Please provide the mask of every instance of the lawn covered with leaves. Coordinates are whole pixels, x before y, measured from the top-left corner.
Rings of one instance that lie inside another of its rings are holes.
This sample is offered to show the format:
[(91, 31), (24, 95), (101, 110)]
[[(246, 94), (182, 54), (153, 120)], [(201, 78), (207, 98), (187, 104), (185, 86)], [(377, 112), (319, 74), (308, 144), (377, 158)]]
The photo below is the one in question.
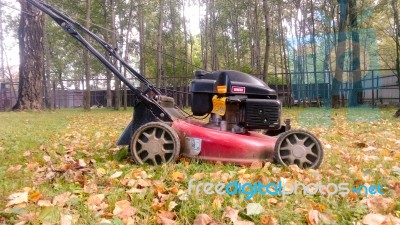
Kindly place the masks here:
[[(310, 130), (320, 138), (325, 150), (324, 162), (319, 170), (302, 170), (295, 166), (285, 167), (268, 163), (256, 162), (250, 167), (206, 163), (182, 158), (175, 164), (156, 167), (135, 165), (130, 161), (126, 148), (117, 147), (115, 143), (132, 115), (131, 111), (114, 111), (106, 109), (98, 109), (87, 112), (78, 109), (36, 113), (24, 112), (18, 113), (12, 112), (0, 113), (0, 224), (208, 224), (400, 224), (400, 120), (391, 118), (396, 109), (345, 109), (335, 110), (294, 108), (284, 110), (284, 116), (292, 119), (293, 127)], [(263, 183), (275, 182), (334, 183), (346, 182), (353, 186), (381, 184), (383, 194), (350, 193), (346, 195), (303, 195), (301, 192), (283, 197), (257, 194), (248, 201), (245, 195), (188, 194), (188, 183), (194, 177), (198, 182), (225, 183), (236, 181), (253, 183), (259, 181)]]

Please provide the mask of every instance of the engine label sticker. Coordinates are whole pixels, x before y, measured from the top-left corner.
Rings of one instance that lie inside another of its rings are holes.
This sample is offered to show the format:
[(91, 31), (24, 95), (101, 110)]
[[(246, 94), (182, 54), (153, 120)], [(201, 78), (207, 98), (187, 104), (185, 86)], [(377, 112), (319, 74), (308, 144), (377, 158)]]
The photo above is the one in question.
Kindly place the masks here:
[(189, 152), (190, 155), (195, 156), (199, 155), (201, 151), (202, 141), (200, 138), (186, 138), (186, 147), (188, 148)]
[(244, 87), (236, 86), (232, 86), (231, 91), (233, 93), (243, 93), (244, 95), (246, 88)]

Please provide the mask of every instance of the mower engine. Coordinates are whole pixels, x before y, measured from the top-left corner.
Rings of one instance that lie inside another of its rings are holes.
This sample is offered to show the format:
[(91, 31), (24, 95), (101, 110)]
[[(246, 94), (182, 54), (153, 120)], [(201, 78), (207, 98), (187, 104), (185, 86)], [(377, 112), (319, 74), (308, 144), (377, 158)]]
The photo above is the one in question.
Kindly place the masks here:
[(192, 111), (194, 116), (204, 116), (210, 114), (210, 119), (206, 127), (218, 130), (236, 133), (244, 133), (250, 130), (262, 129), (263, 130), (279, 130), (281, 127), (281, 104), (277, 97), (276, 91), (272, 89), (263, 81), (253, 76), (237, 71), (226, 70), (209, 73), (202, 71), (195, 72), (195, 79), (191, 82), (192, 102)]

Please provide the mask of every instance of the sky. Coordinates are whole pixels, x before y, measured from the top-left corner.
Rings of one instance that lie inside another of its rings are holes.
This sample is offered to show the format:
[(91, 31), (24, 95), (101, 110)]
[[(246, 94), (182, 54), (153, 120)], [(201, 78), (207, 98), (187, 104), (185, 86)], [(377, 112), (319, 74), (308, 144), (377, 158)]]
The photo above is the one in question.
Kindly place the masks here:
[[(15, 36), (11, 33), (6, 31), (3, 24), (4, 34), (4, 39), (5, 49), (8, 60), (9, 66), (19, 66), (19, 50), (18, 43)], [(199, 24), (200, 16), (203, 16), (204, 9), (200, 11), (198, 5), (192, 5), (186, 5), (185, 15), (188, 20), (189, 29), (192, 35), (200, 34), (200, 29)], [(20, 5), (14, 0), (1, 0), (1, 2), (3, 13), (3, 17), (8, 15), (18, 19), (19, 13)]]

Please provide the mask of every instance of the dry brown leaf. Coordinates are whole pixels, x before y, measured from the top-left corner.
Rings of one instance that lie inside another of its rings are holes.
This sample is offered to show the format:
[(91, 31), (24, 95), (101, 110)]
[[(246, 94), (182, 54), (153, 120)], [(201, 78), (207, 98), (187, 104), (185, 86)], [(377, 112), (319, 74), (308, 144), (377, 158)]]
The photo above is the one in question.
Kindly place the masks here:
[(115, 207), (112, 214), (122, 219), (126, 219), (133, 216), (136, 213), (137, 209), (133, 207), (129, 201), (125, 200), (121, 200), (121, 201), (116, 202)]
[(172, 211), (178, 204), (174, 201), (171, 201), (168, 205), (168, 211)]
[(400, 182), (395, 182), (397, 183), (393, 183), (389, 184), (389, 187), (394, 190), (395, 194), (400, 197)]
[(72, 198), (73, 197), (75, 197), (69, 192), (65, 192), (65, 193), (58, 195), (53, 198), (53, 202), (52, 203), (53, 205), (57, 205), (61, 207), (64, 207), (68, 201), (69, 202)]
[(234, 224), (237, 220), (238, 222), (238, 216), (239, 210), (236, 210), (231, 207), (227, 206), (229, 207), (226, 207), (223, 213), (222, 217), (225, 218), (229, 218)]
[(396, 225), (400, 224), (400, 218), (395, 217), (390, 214), (386, 217), (386, 218), (384, 222), (379, 225)]
[(38, 191), (37, 191), (33, 193), (28, 195), (29, 200), (35, 203), (39, 201), (39, 200), (42, 196), (42, 194)]
[(177, 171), (173, 173), (172, 173), (171, 177), (174, 181), (179, 182), (180, 182), (185, 178), (185, 174), (178, 171)]
[(48, 207), (53, 206), (53, 205), (50, 200), (39, 200), (37, 203), (38, 206), (43, 207)]
[(168, 225), (172, 225), (176, 224), (176, 214), (174, 212), (166, 211), (161, 211), (157, 213), (157, 221), (159, 224)]
[(213, 179), (219, 180), (222, 173), (222, 172), (220, 169), (219, 171), (212, 173), (210, 173), (210, 177)]
[(367, 144), (363, 142), (357, 141), (358, 142), (354, 142), (353, 145), (354, 147), (361, 148), (366, 148), (368, 145)]
[(335, 216), (332, 214), (322, 213), (317, 210), (311, 210), (307, 213), (306, 217), (306, 220), (309, 225), (329, 224), (333, 224), (337, 223), (336, 220)]
[(21, 171), (22, 165), (16, 165), (14, 166), (10, 166), (7, 170), (8, 173), (14, 173), (19, 171), (20, 169)]
[(21, 221), (22, 222), (33, 224), (35, 222), (37, 215), (36, 213), (30, 212), (31, 213), (22, 214), (17, 216)]
[(191, 177), (197, 180), (200, 180), (204, 178), (205, 174), (203, 173), (196, 173)]
[(90, 194), (98, 192), (98, 188), (96, 182), (93, 180), (86, 180), (85, 184), (84, 185), (83, 191)]
[(7, 207), (20, 204), (23, 203), (27, 203), (28, 201), (28, 192), (17, 192), (19, 193), (14, 193), (9, 196), (8, 199), (9, 201), (6, 206)]
[(362, 221), (363, 224), (366, 225), (380, 225), (386, 220), (386, 216), (379, 214), (374, 214), (372, 213), (365, 216), (364, 217)]
[(318, 225), (319, 223), (319, 212), (316, 210), (311, 210), (307, 213), (306, 220), (309, 225)]
[(366, 204), (368, 208), (371, 213), (381, 213), (389, 211), (394, 208), (394, 203), (393, 199), (388, 198), (384, 198), (379, 196), (380, 197), (375, 197), (363, 200), (362, 202)]
[(209, 215), (205, 214), (198, 214), (195, 219), (193, 225), (209, 225), (213, 220)]
[(267, 201), (272, 204), (277, 204), (278, 202), (278, 200), (274, 198), (269, 198)]
[(73, 217), (70, 215), (68, 215), (62, 214), (61, 217), (60, 225), (72, 225), (73, 221)]
[(137, 183), (139, 187), (137, 188), (143, 188), (150, 187), (152, 184), (150, 180), (139, 179)]
[(252, 169), (257, 170), (262, 169), (263, 165), (263, 162), (258, 160), (253, 162), (252, 163), (250, 167)]
[(233, 224), (236, 225), (255, 225), (255, 223), (250, 221), (237, 221)]
[(118, 171), (116, 172), (110, 176), (110, 179), (115, 179), (120, 177), (123, 173), (122, 171)]
[(159, 216), (160, 224), (165, 225), (173, 225), (177, 224), (176, 221), (166, 218), (161, 216), (160, 218)]
[(261, 225), (276, 225), (278, 224), (277, 219), (269, 215), (264, 214), (264, 216), (263, 214), (260, 218), (260, 221)]
[(98, 194), (96, 195), (92, 195), (88, 198), (87, 202), (88, 208), (94, 211), (97, 211), (106, 209), (108, 206), (108, 204), (104, 203), (103, 200), (105, 199), (105, 195), (103, 194)]

